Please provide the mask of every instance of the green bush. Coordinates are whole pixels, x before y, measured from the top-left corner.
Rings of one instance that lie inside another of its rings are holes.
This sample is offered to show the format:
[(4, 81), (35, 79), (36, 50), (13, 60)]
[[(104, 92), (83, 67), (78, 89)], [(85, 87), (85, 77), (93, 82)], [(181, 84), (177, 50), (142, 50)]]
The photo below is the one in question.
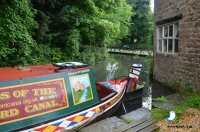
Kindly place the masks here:
[[(186, 113), (189, 108), (195, 108), (200, 109), (200, 96), (196, 95), (192, 95), (194, 96), (187, 96), (186, 98), (186, 102), (182, 104), (174, 104), (176, 109), (175, 110), (177, 117), (176, 123), (177, 121), (178, 123), (181, 116), (182, 115)], [(152, 111), (153, 113), (153, 117), (155, 117), (155, 119), (160, 120), (165, 119), (163, 118), (167, 116), (166, 112), (169, 112), (158, 108), (154, 108)], [(153, 99), (161, 102), (165, 102), (167, 100), (163, 97), (155, 99)]]
[(167, 101), (167, 99), (163, 96), (158, 98), (153, 99), (153, 101), (161, 102), (166, 103)]
[(189, 108), (195, 108), (200, 109), (200, 96), (196, 95), (192, 96), (187, 96), (186, 98), (186, 102), (183, 104), (177, 104), (175, 105), (176, 109), (177, 121), (175, 122), (179, 122), (179, 120), (181, 116), (182, 115), (186, 113)]
[(169, 114), (169, 111), (164, 110), (159, 108), (155, 108), (153, 109), (152, 110), (152, 115), (154, 119), (158, 121), (161, 120), (165, 119)]
[(83, 62), (91, 64), (95, 63), (95, 56), (94, 47), (90, 46), (85, 46), (83, 52), (82, 51), (80, 58), (82, 59), (79, 59)]
[(200, 96), (198, 95), (194, 95), (192, 96), (188, 96), (186, 100), (187, 100), (187, 106), (191, 107), (192, 108), (196, 108), (200, 109)]
[(106, 48), (104, 47), (96, 47), (94, 53), (95, 51), (95, 62), (101, 61), (106, 59), (108, 57), (108, 53)]
[(191, 85), (187, 85), (183, 88), (183, 92), (187, 94), (191, 94), (194, 93), (193, 88), (193, 86)]
[(176, 81), (172, 82), (172, 84), (170, 86), (170, 88), (177, 92), (181, 92), (180, 91), (182, 88), (179, 82), (177, 81)]
[(182, 105), (178, 104), (180, 105), (175, 105), (176, 110), (175, 110), (177, 117), (177, 122), (178, 122), (181, 116), (182, 115), (187, 112), (187, 111), (189, 107), (189, 106), (185, 104), (180, 104)]
[(86, 62), (84, 63), (92, 64), (97, 63), (102, 60), (106, 60), (104, 59), (107, 58), (108, 54), (106, 48), (102, 47), (85, 46), (84, 46), (84, 48), (80, 55), (80, 59), (79, 57), (78, 61)]
[(52, 48), (46, 45), (38, 44), (34, 50), (34, 52), (32, 54), (33, 57), (31, 58), (32, 62), (29, 64), (45, 64), (59, 62), (63, 62), (67, 60), (63, 60), (64, 56), (63, 58), (63, 53), (61, 52), (59, 48)]
[(29, 0), (25, 0), (21, 1), (17, 0), (12, 0), (10, 1), (0, 1), (0, 16), (1, 14), (0, 21), (0, 66), (7, 66), (24, 65), (28, 65), (31, 61), (32, 56), (31, 55), (36, 45), (35, 41), (32, 37), (33, 33), (33, 29), (37, 27), (37, 24), (35, 20), (34, 21), (35, 10), (32, 8)]
[(149, 65), (148, 70), (147, 72), (149, 76), (153, 77), (153, 73), (154, 63), (154, 59), (152, 57), (148, 57), (148, 61)]
[(26, 0), (22, 1), (14, 0), (9, 1), (3, 0), (0, 3), (0, 60), (0, 66), (12, 66), (21, 65), (42, 64), (62, 61), (81, 61), (89, 63), (94, 63), (104, 59), (107, 55), (106, 47), (110, 45), (114, 45), (120, 42), (123, 38), (127, 36), (129, 32), (129, 28), (132, 14), (133, 14), (131, 6), (127, 4), (125, 0), (115, 1), (97, 1), (93, 0), (75, 1), (71, 0), (63, 1), (34, 1)]

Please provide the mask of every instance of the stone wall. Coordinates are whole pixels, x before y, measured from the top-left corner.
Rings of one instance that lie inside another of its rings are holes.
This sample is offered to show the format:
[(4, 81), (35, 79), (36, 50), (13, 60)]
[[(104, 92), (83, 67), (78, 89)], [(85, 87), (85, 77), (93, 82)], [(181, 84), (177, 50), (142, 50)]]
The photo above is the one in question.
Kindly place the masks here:
[[(155, 0), (155, 27), (154, 50), (154, 78), (159, 81), (166, 84), (171, 86), (175, 83), (181, 84), (182, 86), (191, 85), (195, 88), (194, 90), (200, 93), (200, 0)], [(156, 22), (166, 19), (171, 18), (178, 15), (182, 15), (183, 18), (179, 21), (179, 49), (178, 54), (169, 54), (157, 53), (157, 27)]]

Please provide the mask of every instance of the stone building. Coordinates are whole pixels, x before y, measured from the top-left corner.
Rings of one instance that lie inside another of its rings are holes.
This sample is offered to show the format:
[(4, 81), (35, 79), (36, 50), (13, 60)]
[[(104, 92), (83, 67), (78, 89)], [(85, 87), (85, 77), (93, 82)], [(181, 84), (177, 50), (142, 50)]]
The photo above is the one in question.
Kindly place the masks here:
[(180, 86), (184, 89), (184, 86), (192, 86), (196, 92), (200, 93), (200, 0), (155, 0), (155, 7), (154, 11), (155, 15), (155, 34), (154, 41), (154, 79), (160, 82), (168, 85), (174, 87)]

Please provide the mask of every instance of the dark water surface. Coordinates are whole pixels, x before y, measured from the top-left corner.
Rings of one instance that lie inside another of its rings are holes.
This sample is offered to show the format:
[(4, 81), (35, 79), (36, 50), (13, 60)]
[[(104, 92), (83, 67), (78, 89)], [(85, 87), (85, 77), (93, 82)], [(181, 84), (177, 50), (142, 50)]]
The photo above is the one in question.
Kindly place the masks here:
[[(161, 85), (149, 77), (148, 70), (150, 66), (150, 61), (152, 58), (147, 57), (143, 57), (130, 55), (110, 54), (109, 55), (109, 59), (106, 60), (101, 62), (94, 66), (95, 78), (97, 82), (99, 81), (103, 81), (108, 80), (106, 81), (112, 80), (120, 76), (127, 76), (129, 72), (130, 68), (132, 64), (138, 64), (138, 63), (143, 65), (142, 71), (140, 76), (139, 80), (142, 81), (146, 82), (146, 85), (144, 91), (143, 103), (143, 107), (150, 109), (152, 108), (152, 98), (154, 98), (162, 96), (166, 96), (170, 94), (175, 93), (170, 89)], [(128, 112), (132, 110), (130, 109), (135, 107), (130, 105), (129, 106), (125, 106), (128, 110)]]

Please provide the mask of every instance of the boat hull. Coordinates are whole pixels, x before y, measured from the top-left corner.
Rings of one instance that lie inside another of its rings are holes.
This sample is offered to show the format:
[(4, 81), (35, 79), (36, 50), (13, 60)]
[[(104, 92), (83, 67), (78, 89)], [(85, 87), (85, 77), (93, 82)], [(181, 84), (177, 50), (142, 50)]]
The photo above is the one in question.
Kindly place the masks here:
[(115, 80), (108, 82), (100, 82), (99, 84), (95, 82), (93, 69), (89, 67), (81, 68), (58, 70), (54, 66), (49, 65), (45, 66), (35, 66), (24, 69), (16, 68), (8, 68), (0, 69), (1, 75), (10, 74), (15, 76), (0, 76), (0, 109), (1, 107), (0, 115), (0, 129), (8, 131), (40, 132), (46, 131), (51, 132), (66, 130), (75, 130), (94, 122), (110, 116), (117, 110), (124, 99), (123, 98), (126, 94), (127, 83), (129, 78), (127, 77), (122, 80)]
[(42, 131), (47, 130), (51, 127), (54, 127), (54, 129), (51, 129), (53, 130), (48, 132), (54, 132), (54, 131), (59, 129), (59, 131), (62, 130), (76, 130), (91, 123), (95, 121), (97, 121), (109, 116), (118, 108), (119, 108), (121, 102), (125, 93), (125, 88), (123, 88), (120, 92), (111, 98), (94, 106), (83, 111), (72, 115), (65, 118), (60, 119), (55, 121), (44, 124), (44, 125), (29, 129), (25, 130), (24, 131), (24, 132), (37, 131)]

